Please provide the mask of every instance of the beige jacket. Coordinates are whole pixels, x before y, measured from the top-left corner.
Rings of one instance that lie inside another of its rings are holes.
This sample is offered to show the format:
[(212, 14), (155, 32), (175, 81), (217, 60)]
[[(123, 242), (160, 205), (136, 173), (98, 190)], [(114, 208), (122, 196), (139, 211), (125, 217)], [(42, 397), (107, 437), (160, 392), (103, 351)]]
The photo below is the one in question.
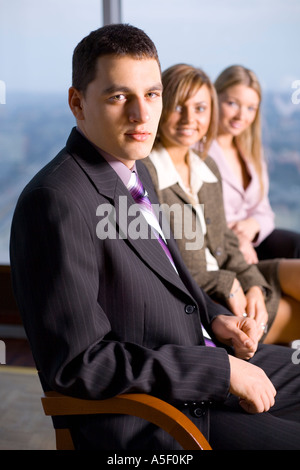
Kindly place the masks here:
[[(205, 163), (217, 177), (217, 183), (203, 184), (198, 194), (199, 202), (204, 205), (204, 215), (207, 231), (204, 241), (203, 248), (196, 250), (186, 250), (186, 244), (193, 241), (190, 237), (194, 232), (188, 233), (188, 227), (182, 231), (183, 237), (176, 240), (186, 265), (199, 286), (203, 288), (209, 295), (219, 301), (225, 301), (231, 290), (234, 279), (237, 277), (245, 293), (253, 285), (263, 286), (266, 290), (269, 298), (272, 292), (271, 286), (266, 280), (256, 265), (248, 265), (239, 249), (238, 240), (234, 233), (227, 226), (224, 212), (221, 179), (217, 166), (211, 157), (207, 157)], [(151, 175), (160, 203), (169, 205), (178, 204), (182, 205), (191, 203), (188, 196), (178, 183), (162, 190), (159, 189), (156, 169), (149, 157), (142, 161)], [(218, 271), (208, 271), (205, 256), (205, 247), (207, 247), (216, 259), (219, 267)], [(170, 222), (173, 233), (176, 225), (176, 214), (171, 213)], [(195, 220), (197, 215), (193, 209)]]

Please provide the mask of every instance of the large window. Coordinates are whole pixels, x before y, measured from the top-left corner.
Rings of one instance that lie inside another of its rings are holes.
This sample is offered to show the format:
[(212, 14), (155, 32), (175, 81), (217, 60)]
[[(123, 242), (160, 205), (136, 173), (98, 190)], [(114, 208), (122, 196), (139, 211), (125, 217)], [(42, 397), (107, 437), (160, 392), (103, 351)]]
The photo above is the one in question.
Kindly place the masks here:
[[(263, 116), (265, 154), (268, 158), (271, 178), (270, 198), (277, 217), (277, 225), (300, 230), (300, 95), (295, 87), (300, 79), (299, 45), (300, 27), (300, 4), (298, 0), (253, 0), (245, 2), (237, 0), (145, 0), (122, 0), (122, 21), (133, 24), (145, 30), (156, 43), (163, 69), (175, 63), (185, 62), (200, 66), (214, 79), (223, 68), (234, 63), (241, 63), (253, 69), (258, 75), (264, 87)], [(0, 210), (0, 264), (9, 263), (8, 247), (11, 218), (19, 194), (31, 177), (63, 147), (70, 130), (75, 123), (67, 105), (67, 90), (71, 82), (71, 60), (73, 49), (82, 37), (102, 25), (102, 0), (0, 0), (0, 181), (1, 187)]]
[(157, 45), (163, 69), (175, 63), (183, 62), (202, 67), (213, 81), (225, 67), (235, 64), (241, 64), (255, 71), (263, 87), (263, 99), (262, 103), (264, 152), (268, 162), (270, 175), (270, 198), (276, 217), (276, 226), (300, 231), (300, 65), (299, 59), (300, 27), (300, 0), (249, 0), (245, 1), (235, 0), (153, 0), (146, 2), (139, 2), (135, 0), (123, 0), (123, 15), (125, 21), (136, 24), (147, 32)]
[(67, 105), (67, 90), (71, 83), (71, 63), (73, 49), (83, 36), (102, 25), (102, 1), (95, 0), (0, 0), (0, 79), (5, 86), (5, 104), (0, 104), (0, 163), (1, 167), (0, 178), (1, 191), (0, 208), (0, 264), (9, 264), (9, 237), (12, 214), (19, 194), (30, 178), (64, 146), (70, 129), (75, 123)]

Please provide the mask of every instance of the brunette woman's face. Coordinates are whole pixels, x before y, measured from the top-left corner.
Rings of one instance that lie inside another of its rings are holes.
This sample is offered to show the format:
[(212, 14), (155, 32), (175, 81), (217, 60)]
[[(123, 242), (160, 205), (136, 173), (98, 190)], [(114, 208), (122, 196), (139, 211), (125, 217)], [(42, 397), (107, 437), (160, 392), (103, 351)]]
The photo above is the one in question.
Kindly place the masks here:
[(205, 136), (209, 128), (211, 116), (211, 95), (208, 86), (204, 83), (196, 93), (180, 106), (178, 105), (169, 115), (166, 121), (161, 124), (160, 129), (160, 137), (163, 144), (166, 148), (172, 146), (189, 148)]
[(229, 134), (233, 136), (238, 136), (252, 124), (256, 116), (260, 101), (258, 93), (253, 88), (240, 84), (228, 88), (219, 95), (219, 134)]

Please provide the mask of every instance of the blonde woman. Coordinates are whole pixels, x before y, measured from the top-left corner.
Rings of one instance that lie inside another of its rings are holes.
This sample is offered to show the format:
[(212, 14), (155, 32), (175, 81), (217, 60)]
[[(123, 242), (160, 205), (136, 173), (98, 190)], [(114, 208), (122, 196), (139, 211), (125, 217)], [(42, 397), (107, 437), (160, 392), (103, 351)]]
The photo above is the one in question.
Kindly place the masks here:
[[(286, 268), (286, 260), (273, 260), (260, 262), (256, 265), (247, 263), (239, 248), (239, 242), (233, 231), (227, 225), (224, 212), (221, 177), (213, 158), (205, 157), (217, 124), (217, 101), (214, 89), (208, 77), (203, 71), (186, 64), (178, 64), (166, 70), (162, 75), (163, 87), (163, 112), (159, 125), (157, 138), (149, 158), (143, 161), (150, 173), (160, 202), (166, 208), (172, 208), (169, 214), (171, 226), (174, 234), (182, 234), (175, 237), (185, 263), (197, 283), (216, 301), (224, 304), (236, 315), (242, 318), (245, 314), (256, 319), (258, 337), (265, 342), (288, 342), (300, 337), (300, 260), (294, 260), (294, 266)], [(195, 227), (203, 233), (203, 245), (196, 247), (197, 235)], [(200, 140), (201, 145), (202, 159), (193, 149)], [(182, 216), (184, 209), (187, 216), (189, 211), (193, 223), (183, 223), (188, 219)]]
[(242, 66), (237, 65), (226, 68), (218, 77), (215, 82), (215, 86), (219, 101), (219, 117), (218, 134), (209, 151), (209, 155), (216, 161), (222, 177), (225, 212), (228, 224), (239, 238), (240, 248), (248, 263), (257, 263), (258, 259), (267, 259), (280, 257), (293, 258), (300, 258), (300, 234), (290, 231), (275, 228), (274, 215), (268, 197), (269, 182), (266, 165), (263, 154), (261, 138), (260, 106), (261, 100), (261, 88), (258, 80), (254, 72)]

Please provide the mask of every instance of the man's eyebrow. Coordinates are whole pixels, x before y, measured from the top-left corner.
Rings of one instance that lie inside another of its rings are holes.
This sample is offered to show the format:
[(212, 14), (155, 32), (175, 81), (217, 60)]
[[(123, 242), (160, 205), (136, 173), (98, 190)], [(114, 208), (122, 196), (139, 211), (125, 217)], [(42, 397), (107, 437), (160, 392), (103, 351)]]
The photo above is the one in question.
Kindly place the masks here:
[(160, 82), (158, 83), (157, 83), (150, 87), (149, 90), (157, 90), (161, 91), (163, 90), (163, 86), (161, 82)]
[[(103, 90), (102, 93), (104, 95), (111, 95), (123, 93), (134, 93), (134, 90), (128, 87), (126, 87), (122, 85), (113, 85)], [(162, 83), (159, 82), (150, 86), (144, 91), (150, 92), (148, 91), (157, 90), (162, 91), (163, 87)]]
[(109, 95), (119, 93), (126, 93), (130, 92), (130, 89), (127, 87), (115, 85), (113, 85), (107, 88), (102, 91), (102, 94), (107, 95)]

